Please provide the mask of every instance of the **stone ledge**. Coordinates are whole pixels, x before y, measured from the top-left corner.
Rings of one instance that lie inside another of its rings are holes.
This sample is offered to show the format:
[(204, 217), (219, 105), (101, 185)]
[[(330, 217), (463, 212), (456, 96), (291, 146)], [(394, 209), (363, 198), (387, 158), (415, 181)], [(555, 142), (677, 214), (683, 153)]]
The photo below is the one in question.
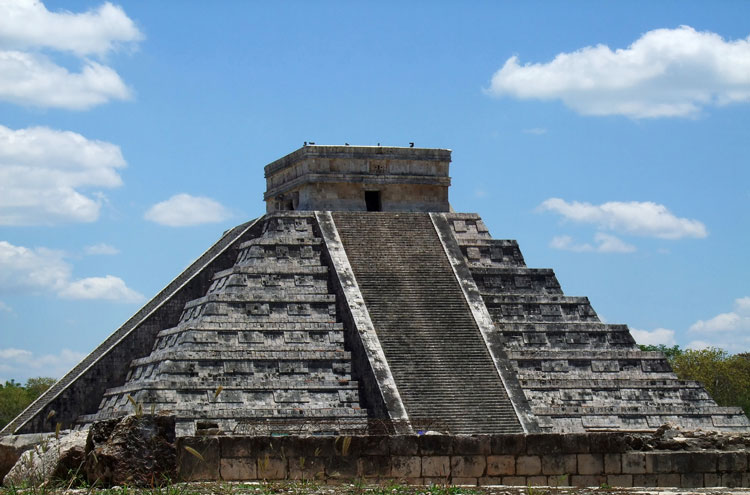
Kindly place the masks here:
[[(614, 487), (660, 486), (689, 488), (750, 486), (749, 450), (723, 451), (716, 450), (635, 452), (627, 450), (625, 435), (613, 433), (588, 434), (484, 435), (463, 436), (427, 435), (328, 437), (321, 436), (253, 437), (186, 437), (178, 439), (178, 467), (181, 478), (192, 480), (251, 480), (316, 479), (334, 484), (356, 479), (379, 480), (393, 479), (412, 484), (450, 483), (456, 485), (571, 486), (600, 486), (604, 484)], [(189, 446), (202, 454), (202, 462), (184, 448)]]

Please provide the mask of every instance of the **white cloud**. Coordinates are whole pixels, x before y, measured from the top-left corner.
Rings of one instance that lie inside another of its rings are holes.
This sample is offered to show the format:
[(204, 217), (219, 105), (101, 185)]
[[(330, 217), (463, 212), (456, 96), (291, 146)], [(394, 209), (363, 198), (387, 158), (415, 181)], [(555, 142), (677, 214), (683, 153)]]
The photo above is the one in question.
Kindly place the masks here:
[(596, 250), (603, 253), (628, 253), (636, 251), (635, 246), (628, 244), (615, 236), (599, 232), (595, 234), (595, 240), (598, 244)]
[(66, 286), (71, 276), (72, 269), (70, 265), (63, 260), (64, 253), (44, 248), (30, 249), (20, 246), (16, 246), (4, 241), (0, 241), (0, 291), (8, 293), (19, 291), (23, 292), (28, 291), (36, 292), (43, 291), (59, 291)]
[[(82, 110), (115, 99), (129, 99), (132, 93), (115, 71), (107, 66), (86, 57), (90, 55), (102, 57), (124, 44), (133, 45), (143, 38), (142, 34), (121, 8), (108, 3), (84, 13), (49, 12), (41, 2), (33, 0), (13, 0), (0, 2), (0, 99), (16, 104)], [(72, 72), (39, 50), (67, 52), (77, 56), (81, 66), (78, 72)]]
[(688, 345), (692, 348), (720, 347), (730, 352), (747, 352), (750, 348), (750, 297), (744, 297), (734, 300), (734, 311), (719, 314), (706, 320), (699, 320), (689, 327), (689, 333), (699, 337)]
[(63, 222), (90, 222), (98, 219), (101, 202), (96, 193), (86, 195), (80, 189), (93, 187), (110, 188), (119, 186), (123, 183), (117, 169), (125, 167), (126, 163), (118, 146), (104, 141), (90, 140), (74, 132), (53, 130), (45, 127), (37, 127), (15, 130), (0, 125), (0, 225), (20, 225), (51, 224)]
[(122, 8), (107, 2), (96, 8), (83, 13), (59, 12), (49, 12), (43, 3), (37, 0), (12, 0), (0, 2), (0, 45), (19, 49), (36, 48), (48, 48), (75, 53), (80, 56), (93, 55), (102, 56), (116, 48), (119, 44), (139, 41), (144, 37), (132, 20), (128, 18)]
[(0, 312), (13, 313), (13, 310), (11, 306), (6, 303), (2, 301), (0, 301)]
[(85, 247), (84, 252), (88, 255), (115, 255), (120, 253), (119, 249), (115, 247), (105, 243), (100, 243)]
[(552, 239), (550, 246), (555, 249), (577, 252), (621, 253), (630, 253), (636, 251), (636, 247), (625, 242), (615, 236), (599, 232), (595, 234), (594, 238), (596, 245), (588, 244), (590, 243), (577, 244), (572, 237), (567, 235), (557, 236)]
[(29, 378), (40, 376), (49, 376), (55, 378), (59, 378), (71, 369), (86, 356), (82, 353), (68, 349), (63, 349), (57, 354), (35, 355), (32, 351), (12, 348), (0, 349), (0, 373), (23, 383)]
[(42, 55), (15, 51), (0, 51), (0, 99), (16, 104), (34, 106), (62, 108), (73, 110), (84, 110), (114, 99), (126, 100), (131, 97), (131, 91), (113, 69), (94, 61), (86, 61), (80, 72), (72, 73)]
[(581, 244), (576, 244), (574, 240), (571, 236), (565, 235), (553, 237), (550, 243), (550, 247), (560, 250), (566, 250), (576, 252), (590, 252), (594, 250), (593, 246), (587, 243)]
[(750, 101), (750, 38), (728, 41), (713, 32), (699, 32), (687, 25), (674, 29), (655, 29), (644, 34), (627, 48), (612, 50), (607, 45), (588, 46), (571, 53), (560, 53), (551, 62), (520, 65), (518, 56), (510, 57), (501, 69), (494, 73), (488, 93), (496, 96), (508, 96), (524, 99), (559, 100), (575, 111), (584, 115), (623, 115), (634, 118), (677, 117), (695, 116), (705, 106)]
[(63, 289), (59, 291), (59, 295), (64, 298), (75, 299), (95, 299), (108, 300), (122, 302), (138, 302), (143, 300), (144, 296), (137, 292), (127, 287), (122, 279), (109, 275), (102, 277), (93, 277), (81, 279), (70, 283)]
[(21, 292), (41, 293), (52, 292), (61, 297), (73, 299), (102, 299), (128, 303), (142, 300), (143, 296), (125, 285), (124, 281), (115, 276), (95, 277), (71, 280), (72, 268), (64, 259), (65, 254), (59, 251), (42, 248), (31, 249), (20, 246), (15, 246), (5, 241), (0, 241), (0, 293)]
[(565, 219), (576, 222), (594, 224), (601, 228), (634, 235), (667, 239), (679, 239), (685, 237), (703, 238), (708, 235), (705, 225), (697, 220), (677, 217), (673, 214), (663, 205), (651, 202), (609, 202), (598, 205), (576, 201), (570, 202), (557, 198), (551, 198), (546, 200), (537, 208), (541, 211), (552, 211), (562, 215)]
[(182, 193), (173, 196), (167, 200), (154, 205), (143, 215), (146, 219), (159, 224), (175, 227), (198, 225), (199, 224), (220, 222), (230, 217), (229, 211), (219, 203), (207, 197), (197, 197)]
[(638, 344), (645, 345), (657, 345), (674, 346), (676, 343), (675, 338), (675, 331), (663, 328), (658, 328), (651, 331), (634, 329), (629, 329), (632, 335)]

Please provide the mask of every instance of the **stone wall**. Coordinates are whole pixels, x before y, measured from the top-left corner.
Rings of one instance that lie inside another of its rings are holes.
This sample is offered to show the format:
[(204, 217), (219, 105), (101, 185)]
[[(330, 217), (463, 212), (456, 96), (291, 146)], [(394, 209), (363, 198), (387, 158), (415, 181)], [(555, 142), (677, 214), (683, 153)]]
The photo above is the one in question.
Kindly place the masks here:
[[(616, 433), (582, 433), (578, 434), (556, 434), (457, 436), (430, 435), (416, 436), (302, 437), (233, 437), (223, 436), (185, 437), (178, 439), (178, 468), (181, 478), (189, 480), (259, 480), (316, 479), (331, 483), (360, 479), (373, 483), (385, 480), (399, 480), (412, 484), (580, 486), (663, 486), (691, 488), (724, 486), (731, 487), (750, 486), (749, 451), (746, 446), (736, 450), (662, 451), (634, 451), (632, 436)], [(185, 448), (193, 448), (200, 453), (202, 461)]]
[(365, 191), (376, 191), (380, 193), (380, 209), (384, 211), (449, 211), (448, 194), (450, 179), (448, 175), (451, 158), (451, 150), (386, 147), (336, 146), (306, 146), (266, 166), (265, 171), (267, 189), (264, 195), (268, 213), (283, 210), (329, 210), (366, 211)]

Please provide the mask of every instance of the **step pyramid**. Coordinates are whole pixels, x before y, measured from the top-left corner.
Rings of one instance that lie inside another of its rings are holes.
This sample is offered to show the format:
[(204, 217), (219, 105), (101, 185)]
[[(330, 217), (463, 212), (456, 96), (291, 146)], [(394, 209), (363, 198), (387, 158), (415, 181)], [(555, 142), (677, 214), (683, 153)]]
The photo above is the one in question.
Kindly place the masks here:
[(175, 415), (179, 435), (192, 435), (204, 428), (230, 434), (342, 434), (380, 430), (403, 433), (434, 430), (458, 434), (611, 431), (650, 431), (669, 421), (686, 428), (750, 431), (750, 422), (739, 408), (718, 407), (699, 383), (678, 380), (662, 353), (640, 351), (626, 325), (602, 323), (586, 297), (565, 296), (552, 269), (528, 268), (516, 241), (493, 239), (478, 214), (453, 213), (448, 202), (450, 150), (433, 149), (332, 146), (306, 146), (265, 167), (267, 215), (230, 230), (171, 283), (1, 431), (0, 435), (53, 431), (57, 423), (73, 427), (130, 413), (135, 409), (169, 411)]

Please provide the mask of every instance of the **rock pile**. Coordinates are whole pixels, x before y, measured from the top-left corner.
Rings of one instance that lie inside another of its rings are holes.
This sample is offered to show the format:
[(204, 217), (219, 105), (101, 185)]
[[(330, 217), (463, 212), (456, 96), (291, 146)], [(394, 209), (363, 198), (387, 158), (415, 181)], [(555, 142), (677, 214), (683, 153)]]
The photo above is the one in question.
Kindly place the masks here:
[(674, 424), (666, 423), (659, 428), (652, 434), (626, 435), (626, 443), (632, 451), (651, 451), (658, 450), (687, 451), (710, 450), (729, 451), (750, 450), (750, 434), (739, 432), (722, 432), (702, 430), (684, 430)]

